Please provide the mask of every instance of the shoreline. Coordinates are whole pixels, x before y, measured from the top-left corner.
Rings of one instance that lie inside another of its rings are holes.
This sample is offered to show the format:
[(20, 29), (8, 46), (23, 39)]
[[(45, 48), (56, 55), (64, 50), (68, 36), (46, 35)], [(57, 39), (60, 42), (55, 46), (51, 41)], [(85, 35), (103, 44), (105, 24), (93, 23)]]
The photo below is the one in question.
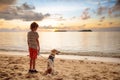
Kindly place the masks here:
[[(68, 55), (60, 53), (59, 55), (56, 55), (56, 58), (60, 59), (71, 60), (80, 60), (93, 61), (105, 62), (109, 62), (120, 63), (120, 58), (118, 57), (109, 57), (103, 56), (105, 57), (101, 56), (95, 56), (92, 55), (90, 56), (91, 55), (87, 56), (83, 55), (85, 56), (73, 55), (68, 54), (70, 55)], [(29, 53), (25, 52), (10, 52), (0, 51), (0, 54), (4, 55), (8, 55), (19, 56), (25, 56), (29, 57)], [(42, 53), (37, 57), (40, 58), (44, 58), (42, 59), (46, 58), (47, 60), (48, 55), (49, 57), (50, 52), (46, 53)]]
[[(120, 58), (120, 52), (98, 52), (94, 51), (86, 52), (64, 52), (64, 51), (60, 53), (63, 55), (69, 55), (82, 56), (88, 56), (101, 57), (107, 57), (116, 58)], [(28, 53), (28, 51), (20, 50), (8, 50), (2, 49), (1, 48), (0, 53), (3, 52), (13, 52), (14, 53), (15, 52), (20, 53), (20, 52), (24, 53)], [(50, 52), (39, 52), (42, 54), (50, 54)]]

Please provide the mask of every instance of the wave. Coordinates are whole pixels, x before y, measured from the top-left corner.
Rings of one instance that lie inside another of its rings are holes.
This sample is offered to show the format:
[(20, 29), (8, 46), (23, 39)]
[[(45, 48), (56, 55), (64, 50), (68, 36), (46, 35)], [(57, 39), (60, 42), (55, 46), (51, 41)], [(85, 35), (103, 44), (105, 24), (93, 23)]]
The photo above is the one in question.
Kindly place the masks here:
[[(83, 56), (90, 56), (103, 57), (113, 57), (120, 58), (120, 53), (116, 53), (115, 51), (114, 53), (110, 52), (112, 53), (108, 52), (110, 53), (100, 52), (93, 51), (87, 52), (65, 52), (63, 51), (59, 54), (62, 55), (70, 55)], [(23, 50), (9, 49), (0, 49), (0, 51), (9, 52), (28, 52), (28, 50)], [(44, 54), (50, 54), (50, 52), (46, 51), (42, 51), (39, 53)]]
[(22, 50), (10, 49), (0, 49), (0, 51), (4, 51), (9, 52), (9, 51), (14, 52), (27, 52), (27, 50)]

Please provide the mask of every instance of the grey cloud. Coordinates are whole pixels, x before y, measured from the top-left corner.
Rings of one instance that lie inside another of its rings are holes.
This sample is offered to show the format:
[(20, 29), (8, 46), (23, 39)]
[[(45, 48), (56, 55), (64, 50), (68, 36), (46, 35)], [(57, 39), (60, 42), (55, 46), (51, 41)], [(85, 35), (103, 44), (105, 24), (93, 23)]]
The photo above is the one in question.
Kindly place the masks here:
[(120, 15), (120, 0), (117, 0), (116, 4), (111, 8), (108, 8), (108, 15), (111, 17), (119, 17)]
[(100, 6), (97, 11), (97, 14), (100, 15), (101, 15), (105, 13), (107, 9), (106, 7)]
[(113, 17), (120, 17), (120, 0), (117, 0), (116, 4), (114, 5), (112, 9)]
[[(8, 9), (4, 11), (1, 11), (0, 14), (0, 18), (7, 20), (18, 19), (20, 19), (26, 21), (30, 21), (34, 20), (39, 21), (44, 19), (45, 18), (50, 16), (50, 14), (48, 13), (43, 15), (42, 13), (37, 13), (32, 11), (31, 9), (34, 9), (34, 5), (33, 7), (30, 6), (26, 3), (22, 4), (21, 8), (20, 5), (18, 9), (18, 6), (11, 7)], [(25, 7), (26, 4), (28, 6)], [(24, 7), (22, 6), (24, 5)]]
[(112, 9), (113, 8), (108, 8), (108, 14), (111, 18), (113, 12)]
[(5, 5), (9, 5), (13, 4), (16, 0), (0, 0), (0, 5), (3, 5), (1, 4)]
[(120, 12), (119, 14), (115, 14), (114, 17), (120, 17)]
[[(101, 4), (102, 2), (103, 1), (99, 1), (98, 4), (97, 14), (99, 15), (103, 15), (103, 14), (111, 12), (110, 11), (110, 10), (108, 6), (106, 7)], [(111, 1), (109, 0), (108, 1), (107, 3)]]
[(9, 8), (9, 5), (11, 5), (17, 1), (15, 0), (0, 0), (0, 11), (4, 11), (2, 10)]
[(120, 11), (120, 0), (117, 0), (117, 2), (113, 8), (113, 11)]
[[(100, 15), (104, 15), (106, 13), (111, 17), (116, 17), (116, 15), (119, 16), (120, 8), (120, 0), (117, 0), (116, 4), (112, 7), (107, 6), (107, 7), (101, 5), (99, 1), (98, 5), (97, 14)], [(110, 1), (111, 0), (107, 1), (110, 2)], [(117, 13), (116, 14), (116, 12), (117, 12)]]
[[(97, 11), (94, 11), (95, 14), (100, 15), (104, 15), (105, 13), (109, 14), (110, 17), (112, 13), (111, 10), (111, 8), (104, 6), (100, 3), (102, 3), (102, 1), (100, 1), (99, 0), (98, 4), (97, 8), (98, 6)], [(109, 0), (108, 1), (107, 3), (111, 1)], [(105, 2), (106, 2), (106, 1), (105, 0)]]
[(104, 22), (103, 21), (105, 18), (105, 16), (104, 16), (100, 18), (100, 22)]
[(64, 21), (65, 19), (62, 17), (60, 17), (56, 20), (60, 21)]
[(81, 19), (84, 20), (91, 18), (90, 17), (89, 12), (90, 8), (86, 8), (83, 12), (81, 16)]
[(43, 16), (48, 17), (51, 15), (48, 13)]
[(29, 12), (26, 12), (28, 13), (21, 15), (23, 16), (20, 16), (18, 17), (26, 21), (30, 21), (34, 20), (39, 21), (40, 19), (40, 21), (44, 19), (46, 16), (41, 13), (35, 13), (31, 11), (29, 15)]
[(28, 3), (24, 3), (20, 6), (15, 7), (19, 10), (30, 10), (35, 9), (35, 7), (31, 5), (26, 4)]

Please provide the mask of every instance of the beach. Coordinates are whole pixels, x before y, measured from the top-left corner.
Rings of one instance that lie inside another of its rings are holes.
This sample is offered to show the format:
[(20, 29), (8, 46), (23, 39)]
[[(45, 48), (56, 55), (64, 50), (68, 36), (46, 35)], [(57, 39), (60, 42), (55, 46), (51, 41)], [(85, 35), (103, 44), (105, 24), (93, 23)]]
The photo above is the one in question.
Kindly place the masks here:
[[(53, 75), (44, 75), (44, 73), (47, 67), (47, 56), (39, 56), (37, 59), (36, 64), (36, 68), (39, 72), (35, 74), (32, 74), (28, 73), (29, 65), (29, 57), (26, 55), (13, 55), (1, 53), (0, 56), (0, 80), (120, 80), (120, 65), (119, 61), (120, 59), (118, 59), (118, 62), (108, 62), (96, 60), (90, 60), (86, 58), (82, 60), (78, 59), (70, 59), (60, 58), (56, 56), (54, 64), (55, 74)], [(9, 53), (8, 51), (7, 53)]]
[[(0, 0), (0, 80), (120, 80), (120, 0)], [(53, 74), (47, 74), (51, 72), (54, 66)], [(37, 54), (37, 58), (35, 61), (36, 56)], [(49, 58), (49, 63), (48, 61)]]

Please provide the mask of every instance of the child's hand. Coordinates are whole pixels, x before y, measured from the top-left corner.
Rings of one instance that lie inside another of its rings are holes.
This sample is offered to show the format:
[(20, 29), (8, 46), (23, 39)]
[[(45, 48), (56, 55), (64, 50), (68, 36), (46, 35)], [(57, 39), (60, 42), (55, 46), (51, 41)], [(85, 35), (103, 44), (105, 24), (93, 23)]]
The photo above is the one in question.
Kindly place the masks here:
[(38, 56), (40, 53), (40, 48), (38, 48)]
[(38, 56), (40, 53), (41, 52), (38, 52)]
[(38, 47), (38, 52), (40, 52), (40, 47)]

